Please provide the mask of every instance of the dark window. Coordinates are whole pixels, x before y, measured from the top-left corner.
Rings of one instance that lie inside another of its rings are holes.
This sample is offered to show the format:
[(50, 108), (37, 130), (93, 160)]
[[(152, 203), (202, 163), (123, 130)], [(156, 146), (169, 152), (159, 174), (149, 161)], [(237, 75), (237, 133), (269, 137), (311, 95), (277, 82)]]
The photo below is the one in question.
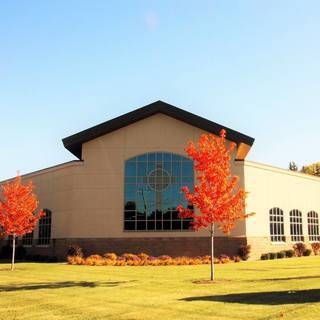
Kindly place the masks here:
[(131, 159), (127, 160), (125, 164), (124, 219), (124, 230), (147, 231), (180, 230), (185, 230), (190, 229), (190, 225), (191, 219), (179, 219), (176, 207), (180, 204), (187, 206), (187, 203), (181, 190), (181, 186), (188, 186), (192, 191), (194, 186), (194, 178), (193, 161), (185, 157), (174, 154), (161, 152), (143, 154)]
[(290, 211), (290, 227), (291, 241), (296, 242), (304, 241), (303, 231), (302, 226), (302, 215), (301, 211), (297, 210), (298, 209), (294, 209)]
[(48, 209), (43, 209), (43, 210), (45, 214), (44, 216), (40, 218), (39, 223), (39, 230), (38, 241), (38, 245), (48, 245), (50, 244), (51, 234), (51, 224), (52, 212)]
[(274, 242), (285, 242), (284, 229), (284, 216), (283, 211), (279, 208), (273, 208), (269, 210), (270, 229), (270, 233), (271, 241)]
[(309, 211), (307, 215), (308, 221), (308, 229), (309, 241), (320, 241), (319, 230), (319, 220), (317, 212), (313, 211)]
[(30, 233), (26, 233), (28, 234), (23, 235), (22, 240), (22, 244), (25, 245), (32, 245), (33, 243), (33, 231)]

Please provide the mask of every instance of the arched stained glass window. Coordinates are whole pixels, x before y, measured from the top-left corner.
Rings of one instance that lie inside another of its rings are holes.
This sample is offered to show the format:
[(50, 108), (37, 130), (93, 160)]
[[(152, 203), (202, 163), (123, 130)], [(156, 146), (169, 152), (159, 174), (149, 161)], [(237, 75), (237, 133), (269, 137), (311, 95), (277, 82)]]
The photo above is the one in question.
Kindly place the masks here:
[(319, 230), (319, 222), (318, 213), (314, 211), (310, 211), (307, 215), (308, 221), (308, 229), (309, 241), (320, 241)]
[(125, 164), (124, 228), (125, 231), (142, 231), (185, 230), (190, 228), (191, 219), (179, 219), (176, 207), (180, 204), (186, 207), (188, 205), (181, 190), (181, 186), (188, 186), (192, 191), (194, 186), (194, 176), (193, 161), (185, 157), (171, 153), (161, 152), (143, 154), (127, 160)]
[(284, 229), (284, 217), (283, 210), (275, 207), (269, 210), (270, 228), (270, 233), (271, 241), (274, 242), (285, 242)]
[(33, 243), (33, 236), (34, 232), (33, 231), (29, 233), (25, 233), (27, 234), (23, 235), (22, 240), (22, 244), (25, 245), (32, 245)]
[(289, 214), (290, 218), (290, 225), (291, 241), (296, 242), (304, 241), (303, 231), (302, 224), (302, 212), (296, 209), (292, 209)]
[(47, 209), (43, 209), (45, 215), (40, 218), (39, 221), (39, 226), (38, 241), (38, 245), (48, 245), (50, 244), (51, 234), (51, 224), (52, 214), (51, 210)]

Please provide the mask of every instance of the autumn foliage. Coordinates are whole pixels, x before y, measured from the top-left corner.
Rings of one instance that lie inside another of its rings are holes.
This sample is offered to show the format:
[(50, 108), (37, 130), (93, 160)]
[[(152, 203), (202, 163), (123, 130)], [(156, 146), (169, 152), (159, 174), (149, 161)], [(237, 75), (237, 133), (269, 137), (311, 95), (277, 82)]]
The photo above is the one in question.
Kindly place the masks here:
[(21, 178), (19, 175), (13, 182), (3, 185), (2, 188), (3, 199), (0, 203), (0, 225), (4, 235), (10, 235), (21, 236), (32, 231), (40, 217), (45, 214), (41, 211), (34, 215), (38, 205), (37, 197), (33, 192), (34, 187), (32, 181), (25, 185), (21, 184)]
[[(136, 254), (126, 253), (118, 256), (114, 253), (107, 253), (102, 256), (97, 254), (86, 257), (74, 255), (75, 256), (70, 255), (67, 259), (68, 263), (72, 265), (104, 266), (171, 266), (192, 265), (211, 264), (211, 257), (209, 256), (188, 257), (184, 256), (178, 257), (172, 257), (168, 255), (164, 255), (156, 257), (143, 253)], [(224, 264), (232, 262), (240, 262), (240, 256), (230, 257), (223, 255), (219, 256), (221, 257), (214, 258), (214, 264)]]
[[(246, 195), (244, 190), (238, 187), (239, 177), (231, 174), (231, 168), (232, 154), (236, 146), (234, 142), (226, 143), (226, 130), (221, 130), (219, 137), (212, 134), (203, 134), (197, 143), (190, 141), (186, 149), (187, 154), (194, 160), (194, 168), (197, 175), (197, 182), (193, 191), (186, 187), (181, 188), (189, 204), (187, 208), (180, 205), (176, 208), (180, 213), (180, 218), (193, 218), (192, 227), (196, 230), (203, 228), (208, 229), (211, 235), (212, 243), (212, 257), (213, 255), (213, 243), (214, 223), (225, 233), (229, 233), (237, 221), (247, 218), (249, 215), (245, 213), (245, 201)], [(213, 265), (211, 278), (213, 280)], [(193, 209), (197, 208), (198, 212)]]
[(236, 221), (249, 217), (245, 212), (245, 191), (241, 188), (236, 189), (239, 180), (238, 176), (232, 175), (230, 165), (232, 152), (236, 144), (231, 142), (228, 147), (225, 140), (226, 131), (222, 130), (219, 137), (209, 134), (203, 134), (196, 145), (191, 141), (186, 149), (187, 154), (195, 161), (195, 170), (197, 173), (197, 183), (194, 188), (194, 192), (185, 187), (182, 188), (187, 200), (195, 207), (199, 209), (200, 214), (196, 214), (192, 209), (179, 206), (178, 209), (182, 218), (193, 218), (192, 225), (194, 229), (207, 228), (213, 223), (217, 223), (218, 227), (225, 233), (229, 233), (234, 226)]
[[(34, 187), (31, 181), (26, 184), (22, 184), (21, 177), (17, 176), (13, 181), (5, 184), (1, 187), (2, 191), (2, 194), (0, 202), (0, 229), (3, 236), (12, 236), (14, 243), (16, 237), (25, 235), (27, 233), (31, 233), (40, 217), (45, 214), (42, 210), (36, 213), (38, 203), (36, 195), (33, 192)], [(13, 247), (13, 264), (14, 262), (14, 245)]]

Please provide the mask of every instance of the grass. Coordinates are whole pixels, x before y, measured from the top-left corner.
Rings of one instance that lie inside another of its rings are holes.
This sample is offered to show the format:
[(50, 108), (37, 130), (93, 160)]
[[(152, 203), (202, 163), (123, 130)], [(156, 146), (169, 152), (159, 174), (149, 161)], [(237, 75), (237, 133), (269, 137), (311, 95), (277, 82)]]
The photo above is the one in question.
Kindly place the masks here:
[(320, 257), (297, 258), (267, 261), (247, 262), (216, 266), (216, 274), (219, 281), (215, 284), (197, 284), (192, 281), (209, 278), (209, 265), (191, 266), (144, 267), (102, 267), (72, 266), (61, 264), (20, 263), (16, 265), (16, 271), (10, 273), (8, 264), (0, 264), (0, 320), (23, 319), (44, 319), (48, 320), (59, 319), (125, 319), (129, 320), (138, 319), (168, 320), (175, 319), (235, 319), (239, 320), (260, 319), (319, 319), (320, 311)]

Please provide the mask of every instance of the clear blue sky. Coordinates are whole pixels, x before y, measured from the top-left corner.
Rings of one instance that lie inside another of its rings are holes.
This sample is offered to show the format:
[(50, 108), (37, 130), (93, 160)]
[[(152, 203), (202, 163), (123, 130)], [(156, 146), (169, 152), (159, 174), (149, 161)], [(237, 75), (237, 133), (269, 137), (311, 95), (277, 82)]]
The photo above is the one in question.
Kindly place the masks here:
[(257, 138), (248, 159), (284, 167), (293, 159), (300, 165), (320, 160), (319, 142), (320, 100), (320, 1), (312, 1), (97, 1), (24, 1), (2, 0), (0, 6), (0, 124), (1, 143), (0, 180), (15, 175), (17, 169), (24, 173), (74, 159), (63, 147), (61, 138), (107, 120), (153, 101), (160, 99)]

